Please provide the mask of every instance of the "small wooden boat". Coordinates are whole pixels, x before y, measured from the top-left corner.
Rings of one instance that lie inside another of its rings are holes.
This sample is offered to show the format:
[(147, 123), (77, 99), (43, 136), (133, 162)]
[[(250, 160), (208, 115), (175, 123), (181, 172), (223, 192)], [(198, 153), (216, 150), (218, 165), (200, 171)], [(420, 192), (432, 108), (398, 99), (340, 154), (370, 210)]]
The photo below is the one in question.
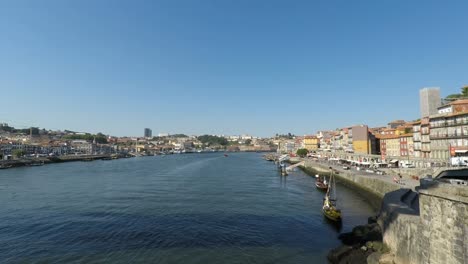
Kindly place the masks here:
[(317, 180), (315, 184), (317, 186), (315, 187), (321, 190), (326, 190), (328, 189), (328, 185), (327, 185), (322, 181)]
[(224, 157), (228, 157), (228, 154), (224, 154)]
[(333, 171), (330, 176), (329, 186), (328, 187), (326, 195), (325, 195), (323, 204), (322, 211), (325, 217), (330, 220), (336, 222), (340, 222), (342, 218), (341, 215), (341, 210), (337, 208), (336, 201), (336, 193), (335, 182), (333, 176)]
[(325, 190), (325, 192), (328, 188), (328, 184), (325, 179), (320, 178), (320, 176), (318, 175), (316, 175), (316, 180), (315, 184), (317, 188), (321, 190)]

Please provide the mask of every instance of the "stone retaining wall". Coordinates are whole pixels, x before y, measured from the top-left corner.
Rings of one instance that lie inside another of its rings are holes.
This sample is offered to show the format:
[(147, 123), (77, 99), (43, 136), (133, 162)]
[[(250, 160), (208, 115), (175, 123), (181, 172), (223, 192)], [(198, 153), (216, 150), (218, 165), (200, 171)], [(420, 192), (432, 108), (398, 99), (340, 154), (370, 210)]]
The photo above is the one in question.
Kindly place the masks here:
[[(384, 181), (378, 177), (385, 177), (381, 175), (369, 176), (358, 175), (355, 171), (345, 171), (347, 172), (340, 171), (340, 173), (335, 175), (338, 180), (346, 183), (371, 193), (382, 199), (387, 192), (390, 192), (401, 188), (399, 185), (392, 182)], [(324, 172), (330, 172), (329, 166), (322, 164), (317, 163), (313, 161), (305, 160), (305, 167)]]
[[(395, 263), (407, 264), (414, 263), (429, 263), (459, 264), (468, 263), (468, 188), (464, 186), (459, 186), (446, 183), (433, 182), (431, 185), (418, 187), (419, 197), (410, 190), (402, 190), (385, 195), (382, 205), (379, 221), (383, 231), (383, 240), (393, 252)], [(414, 198), (419, 198), (413, 208), (407, 204), (413, 204)], [(406, 197), (414, 197), (409, 201), (405, 201)]]
[[(399, 185), (373, 177), (360, 175), (351, 172), (341, 172), (336, 176), (338, 180), (351, 184), (356, 187), (374, 194), (379, 197), (383, 198), (378, 222), (383, 232), (383, 242), (390, 248), (394, 263), (403, 264), (430, 263), (439, 264), (461, 264), (468, 263), (468, 186), (436, 182), (436, 181), (417, 187), (419, 195), (409, 189), (400, 189)], [(328, 166), (307, 160), (304, 167), (324, 171), (329, 171)]]

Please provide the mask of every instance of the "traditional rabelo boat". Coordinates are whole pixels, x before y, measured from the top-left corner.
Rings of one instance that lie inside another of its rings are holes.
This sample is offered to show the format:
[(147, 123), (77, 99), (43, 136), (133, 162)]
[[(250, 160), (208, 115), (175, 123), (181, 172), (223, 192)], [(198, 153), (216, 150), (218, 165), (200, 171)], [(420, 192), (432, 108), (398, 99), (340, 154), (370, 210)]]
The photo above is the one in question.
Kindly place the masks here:
[(318, 189), (323, 190), (327, 190), (328, 188), (328, 184), (325, 177), (323, 179), (318, 175), (316, 175), (316, 180), (315, 184)]
[(325, 196), (322, 209), (324, 216), (330, 220), (337, 222), (341, 222), (341, 210), (337, 208), (336, 201), (336, 193), (335, 182), (333, 174), (333, 170), (330, 176), (328, 188)]

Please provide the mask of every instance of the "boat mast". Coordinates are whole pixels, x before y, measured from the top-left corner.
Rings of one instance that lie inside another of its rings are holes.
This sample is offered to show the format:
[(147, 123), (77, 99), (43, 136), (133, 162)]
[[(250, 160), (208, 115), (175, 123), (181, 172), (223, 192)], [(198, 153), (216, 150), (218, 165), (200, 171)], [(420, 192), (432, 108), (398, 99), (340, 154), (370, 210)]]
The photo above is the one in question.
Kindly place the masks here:
[(336, 201), (336, 188), (334, 176), (334, 172), (332, 168), (331, 170), (330, 181), (329, 185), (329, 189), (331, 188), (332, 190), (330, 195), (330, 199), (333, 201)]
[[(327, 189), (326, 196), (330, 198), (330, 190), (332, 187), (332, 179), (333, 171), (331, 171), (329, 180)], [(325, 180), (326, 179), (326, 175), (324, 175)]]

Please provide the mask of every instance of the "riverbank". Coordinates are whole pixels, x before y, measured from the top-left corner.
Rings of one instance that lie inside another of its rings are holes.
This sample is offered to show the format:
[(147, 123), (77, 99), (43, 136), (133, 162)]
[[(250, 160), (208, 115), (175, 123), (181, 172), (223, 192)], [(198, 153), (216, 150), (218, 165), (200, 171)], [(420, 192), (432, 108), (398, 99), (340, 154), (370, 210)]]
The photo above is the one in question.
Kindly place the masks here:
[(28, 158), (24, 158), (13, 160), (4, 160), (0, 161), (0, 168), (3, 169), (14, 168), (28, 166), (37, 166), (49, 164), (66, 162), (83, 161), (107, 160), (122, 158), (126, 157), (122, 155), (65, 155), (63, 156), (50, 157)]
[[(383, 237), (382, 230), (377, 222), (378, 216), (370, 216), (367, 224), (354, 227), (351, 232), (345, 233), (341, 233), (338, 237), (341, 241), (343, 245), (330, 250), (327, 257), (330, 263), (368, 263), (368, 260), (376, 259), (377, 263), (381, 255), (388, 253), (389, 249), (383, 242)], [(328, 166), (315, 162), (308, 162), (306, 160), (303, 166), (298, 166), (307, 174), (313, 176), (317, 175), (325, 176), (329, 176), (333, 168), (337, 181), (349, 188), (359, 193), (360, 196), (364, 197), (369, 204), (379, 212), (383, 199), (383, 195), (379, 192), (363, 186), (350, 179), (352, 172), (342, 172), (332, 166)], [(289, 163), (297, 163), (303, 161), (303, 159), (291, 159)]]
[[(346, 183), (366, 194), (374, 195), (375, 199), (368, 199), (372, 202), (380, 202), (380, 208), (378, 216), (369, 218), (367, 225), (358, 226), (348, 233), (340, 234), (339, 238), (344, 245), (330, 251), (328, 258), (331, 263), (430, 263), (466, 263), (468, 256), (468, 231), (466, 227), (468, 223), (468, 194), (466, 186), (440, 182), (429, 179), (417, 181), (413, 178), (406, 178), (402, 185), (392, 181), (394, 176), (370, 174), (362, 171), (352, 170), (344, 170), (333, 164), (314, 162), (305, 162), (305, 169), (310, 170), (323, 170), (332, 168), (337, 170), (336, 178), (342, 182)], [(432, 171), (431, 175), (438, 175), (437, 171)]]

